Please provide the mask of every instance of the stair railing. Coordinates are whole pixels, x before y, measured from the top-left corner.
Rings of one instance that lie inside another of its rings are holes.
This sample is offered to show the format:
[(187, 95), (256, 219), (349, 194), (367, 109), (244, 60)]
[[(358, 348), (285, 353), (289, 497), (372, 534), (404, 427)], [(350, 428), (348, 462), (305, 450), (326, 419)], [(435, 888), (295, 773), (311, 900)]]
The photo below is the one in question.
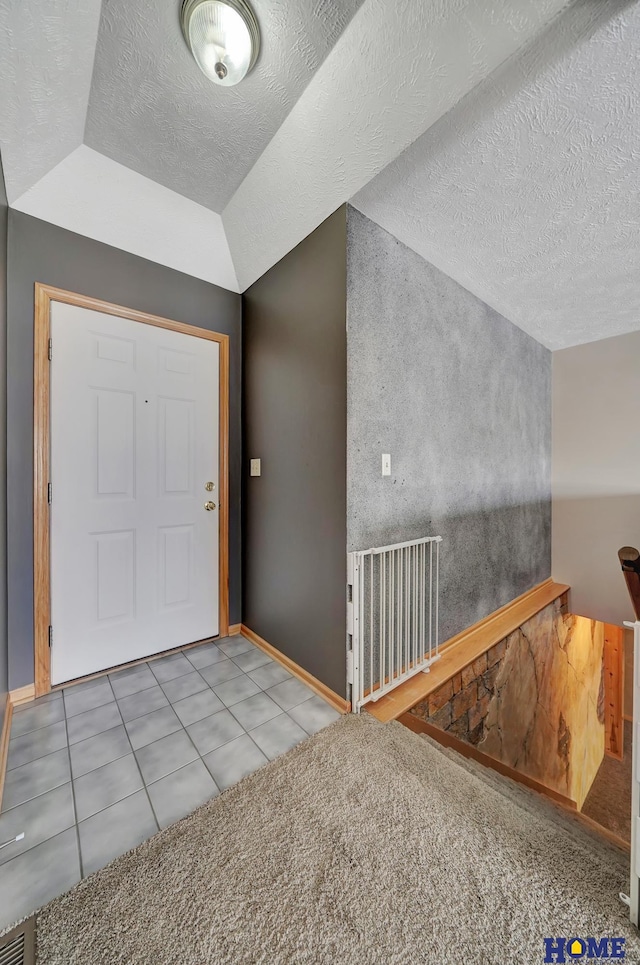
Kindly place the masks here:
[(347, 644), (347, 674), (351, 689), (352, 710), (357, 713), (368, 702), (377, 700), (417, 673), (426, 672), (439, 656), (438, 621), (440, 536), (428, 536), (415, 540), (348, 553)]

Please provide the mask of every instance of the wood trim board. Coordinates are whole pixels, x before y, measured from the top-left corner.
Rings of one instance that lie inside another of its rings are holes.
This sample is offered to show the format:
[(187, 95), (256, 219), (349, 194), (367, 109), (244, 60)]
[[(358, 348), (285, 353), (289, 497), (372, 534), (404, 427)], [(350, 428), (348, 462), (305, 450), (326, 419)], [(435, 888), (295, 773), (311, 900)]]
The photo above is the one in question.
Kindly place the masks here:
[(50, 654), (48, 636), (51, 619), (50, 552), (49, 506), (47, 489), (50, 478), (50, 377), (49, 348), (51, 303), (55, 301), (120, 317), (146, 324), (217, 342), (219, 348), (219, 636), (227, 636), (229, 631), (229, 346), (229, 336), (117, 305), (95, 298), (36, 283), (35, 289), (34, 336), (34, 619), (34, 653), (35, 695), (40, 696), (51, 691)]
[(1, 811), (7, 764), (13, 705), (10, 694), (6, 694), (2, 732), (0, 734), (0, 809)]
[(505, 638), (543, 608), (568, 592), (569, 586), (548, 579), (462, 632), (451, 638), (440, 646), (440, 659), (432, 665), (428, 673), (419, 673), (377, 701), (368, 703), (365, 710), (382, 722), (397, 719), (491, 647)]
[(35, 684), (29, 684), (9, 692), (9, 697), (13, 706), (17, 706), (28, 702), (34, 699), (36, 695), (35, 692)]
[(248, 627), (242, 623), (241, 632), (245, 637), (283, 666), (291, 673), (316, 692), (340, 713), (349, 713), (352, 705), (345, 698), (341, 697), (290, 658), (277, 649)]
[(604, 657), (603, 661), (605, 737), (605, 754), (622, 761), (624, 754), (623, 693), (624, 631), (622, 627), (604, 623)]

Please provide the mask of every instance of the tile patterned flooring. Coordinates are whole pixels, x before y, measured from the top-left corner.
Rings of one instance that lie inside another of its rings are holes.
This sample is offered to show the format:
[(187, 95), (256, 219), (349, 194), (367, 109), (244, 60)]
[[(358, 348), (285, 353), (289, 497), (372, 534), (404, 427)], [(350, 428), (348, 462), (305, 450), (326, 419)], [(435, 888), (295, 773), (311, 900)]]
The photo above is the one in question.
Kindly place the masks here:
[(190, 649), (55, 692), (14, 710), (0, 826), (0, 844), (24, 832), (24, 839), (0, 850), (0, 928), (28, 913), (213, 797), (339, 717), (325, 701), (243, 637), (236, 636)]

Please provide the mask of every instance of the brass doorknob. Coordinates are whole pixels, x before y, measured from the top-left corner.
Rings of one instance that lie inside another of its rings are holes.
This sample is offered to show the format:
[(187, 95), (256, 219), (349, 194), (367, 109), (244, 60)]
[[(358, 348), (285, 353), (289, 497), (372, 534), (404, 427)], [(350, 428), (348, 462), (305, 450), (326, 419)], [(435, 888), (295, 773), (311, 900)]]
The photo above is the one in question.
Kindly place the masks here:
[(208, 501), (204, 503), (204, 507), (206, 511), (211, 511), (216, 509), (216, 503), (212, 501)]

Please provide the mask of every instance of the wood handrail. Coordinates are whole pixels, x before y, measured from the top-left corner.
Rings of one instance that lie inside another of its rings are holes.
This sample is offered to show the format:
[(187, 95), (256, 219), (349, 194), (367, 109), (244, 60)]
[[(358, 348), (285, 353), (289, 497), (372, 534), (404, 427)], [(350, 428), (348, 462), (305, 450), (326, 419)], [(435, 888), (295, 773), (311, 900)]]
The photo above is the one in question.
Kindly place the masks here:
[(635, 547), (625, 546), (618, 551), (618, 556), (635, 613), (636, 620), (640, 620), (640, 553)]

